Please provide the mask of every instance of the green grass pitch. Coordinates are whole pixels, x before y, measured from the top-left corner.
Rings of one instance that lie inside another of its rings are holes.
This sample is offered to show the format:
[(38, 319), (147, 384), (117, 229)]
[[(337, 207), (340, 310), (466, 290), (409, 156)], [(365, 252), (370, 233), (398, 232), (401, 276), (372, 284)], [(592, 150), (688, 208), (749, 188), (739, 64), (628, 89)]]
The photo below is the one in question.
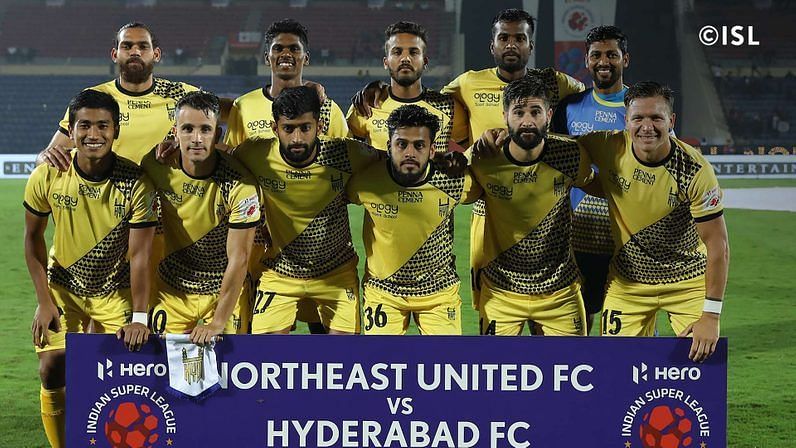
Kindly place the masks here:
[[(721, 333), (729, 338), (728, 437), (730, 447), (791, 447), (796, 436), (796, 314), (794, 308), (796, 238), (791, 234), (796, 228), (796, 213), (737, 210), (728, 210), (725, 215), (731, 240), (731, 268)], [(3, 249), (0, 259), (0, 288), (3, 306), (0, 310), (0, 338), (3, 342), (0, 361), (0, 447), (45, 447), (46, 443), (39, 418), (37, 360), (31, 344), (30, 324), (35, 306), (35, 300), (23, 257), (23, 209), (21, 205), (24, 180), (1, 180), (0, 185), (0, 245)], [(469, 305), (468, 244), (469, 209), (463, 206), (456, 214), (457, 265), (464, 282), (462, 289), (465, 334), (477, 334), (477, 317)], [(735, 180), (722, 182), (724, 187), (739, 188), (757, 186), (796, 186), (795, 180)], [(355, 240), (359, 240), (362, 212), (352, 206), (351, 219)], [(662, 335), (672, 335), (666, 320), (662, 315), (658, 325)]]

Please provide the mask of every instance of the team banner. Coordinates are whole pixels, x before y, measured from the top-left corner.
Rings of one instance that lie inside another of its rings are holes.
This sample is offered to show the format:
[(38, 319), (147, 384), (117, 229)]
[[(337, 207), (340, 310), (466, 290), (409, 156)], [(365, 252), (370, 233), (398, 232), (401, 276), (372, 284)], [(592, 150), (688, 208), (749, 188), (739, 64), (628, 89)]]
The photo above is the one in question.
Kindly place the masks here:
[(614, 25), (616, 6), (616, 0), (555, 0), (554, 7), (554, 30), (555, 44), (554, 48), (555, 68), (576, 78), (583, 82), (588, 86), (591, 86), (591, 77), (585, 66), (585, 40), (589, 30), (600, 25)]
[[(129, 353), (113, 335), (68, 334), (67, 358), (67, 438), (69, 447), (454, 447), (571, 447), (660, 448), (673, 447), (726, 448), (727, 342), (721, 338), (716, 353), (702, 365), (687, 360), (691, 340), (672, 338), (482, 337), (423, 337), (229, 336), (215, 345), (221, 389), (202, 401), (180, 399), (168, 392), (170, 374), (163, 341), (153, 337), (141, 352)], [(187, 355), (179, 372), (188, 381), (199, 380), (198, 360)]]

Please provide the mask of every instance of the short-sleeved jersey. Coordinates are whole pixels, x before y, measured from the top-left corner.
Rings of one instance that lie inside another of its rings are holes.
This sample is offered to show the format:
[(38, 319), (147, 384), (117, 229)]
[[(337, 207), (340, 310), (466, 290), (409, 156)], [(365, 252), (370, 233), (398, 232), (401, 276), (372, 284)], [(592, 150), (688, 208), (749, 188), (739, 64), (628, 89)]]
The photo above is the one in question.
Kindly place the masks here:
[(600, 131), (581, 136), (578, 141), (589, 153), (600, 172), (598, 178), (609, 202), (612, 232), (616, 246), (611, 268), (613, 272), (631, 281), (646, 284), (674, 283), (704, 275), (706, 267), (706, 250), (696, 230), (695, 222), (704, 222), (718, 217), (723, 213), (722, 192), (712, 168), (700, 151), (671, 136), (672, 150), (668, 156), (656, 164), (648, 164), (639, 160), (633, 152), (631, 137), (627, 131)]
[[(228, 127), (224, 143), (232, 147), (239, 145), (245, 140), (251, 138), (269, 139), (275, 137), (272, 127), (274, 121), (272, 109), (273, 99), (269, 93), (270, 85), (263, 88), (258, 88), (239, 97), (234, 101), (228, 119)], [(323, 127), (322, 135), (331, 138), (344, 138), (349, 134), (345, 117), (337, 104), (328, 97), (321, 106), (320, 120)]]
[(440, 129), (435, 139), (436, 152), (447, 152), (449, 141), (462, 142), (468, 140), (468, 129), (467, 118), (461, 104), (455, 101), (452, 96), (429, 89), (425, 89), (418, 97), (411, 99), (403, 99), (395, 97), (390, 89), (390, 96), (380, 107), (372, 109), (372, 115), (369, 119), (359, 114), (354, 106), (351, 106), (347, 114), (347, 121), (352, 135), (365, 141), (375, 148), (387, 151), (389, 136), (386, 120), (394, 110), (402, 106), (411, 104), (425, 108), (440, 120)]
[(115, 155), (113, 165), (108, 175), (103, 178), (92, 178), (81, 171), (77, 164), (77, 157), (73, 157), (73, 162), (64, 173), (43, 163), (35, 169), (28, 180), (24, 195), (24, 204), (28, 211), (39, 216), (46, 216), (51, 213), (55, 229), (48, 270), (49, 281), (58, 284), (78, 296), (87, 298), (100, 296), (121, 289), (130, 288), (130, 267), (127, 259), (129, 231), (130, 227), (147, 227), (157, 225), (157, 203), (153, 186), (140, 168), (133, 162)]
[[(151, 88), (143, 92), (131, 92), (121, 87), (118, 78), (89, 88), (109, 94), (118, 102), (120, 110), (120, 130), (118, 138), (114, 141), (113, 148), (119, 155), (137, 163), (159, 143), (169, 136), (174, 126), (175, 120), (176, 103), (186, 94), (198, 89), (188, 84), (155, 77)], [(68, 108), (60, 124), (60, 131), (68, 136)]]
[(450, 177), (430, 167), (425, 181), (418, 186), (405, 187), (395, 182), (387, 160), (354, 177), (347, 187), (347, 193), (350, 201), (363, 206), (365, 213), (363, 228), (363, 238), (366, 254), (366, 272), (364, 285), (375, 287), (399, 297), (424, 296), (435, 293), (459, 282), (452, 248), (453, 242), (453, 210), (459, 204), (481, 195), (480, 189), (473, 183), (471, 174), (458, 177)]
[[(486, 129), (505, 128), (505, 121), (503, 117), (503, 90), (509, 82), (500, 77), (497, 68), (489, 68), (478, 71), (469, 71), (462, 74), (442, 89), (442, 93), (450, 94), (465, 107), (469, 118), (470, 143), (478, 139)], [(585, 87), (581, 82), (561, 72), (556, 71), (551, 67), (541, 69), (529, 69), (526, 76), (533, 76), (541, 78), (547, 87), (551, 102), (551, 107), (555, 108), (560, 100), (572, 94), (583, 91)]]
[(164, 257), (158, 267), (159, 276), (167, 284), (176, 290), (191, 294), (219, 294), (228, 261), (227, 252), (227, 237), (229, 228), (250, 228), (260, 224), (261, 208), (257, 185), (252, 175), (236, 160), (227, 154), (216, 151), (216, 166), (209, 176), (197, 178), (188, 175), (180, 166), (176, 167), (159, 163), (152, 152), (143, 159), (142, 167), (153, 181), (161, 202), (161, 219), (165, 243)]
[[(598, 94), (592, 87), (580, 93), (569, 96), (561, 101), (554, 114), (552, 126), (553, 132), (576, 136), (597, 130), (623, 130), (625, 125), (625, 112), (624, 97), (628, 87), (624, 86), (619, 92), (607, 95)], [(613, 253), (614, 245), (611, 235), (607, 200), (588, 195), (580, 189), (574, 187), (571, 192), (571, 199), (573, 211), (573, 247), (575, 251), (580, 252), (609, 255)]]
[(570, 243), (571, 223), (569, 194), (572, 187), (588, 184), (593, 178), (590, 158), (573, 139), (548, 133), (541, 153), (535, 161), (519, 162), (510, 155), (508, 141), (499, 155), (476, 159), (470, 169), (484, 191), (483, 198), (486, 204), (484, 246), (484, 260), (486, 264), (482, 271), (492, 283), (500, 288), (522, 294), (534, 295), (551, 293), (571, 285), (578, 279), (578, 271), (573, 259)]
[(369, 147), (365, 143), (351, 139), (318, 139), (315, 159), (303, 167), (296, 167), (285, 161), (280, 152), (278, 139), (250, 139), (238, 146), (232, 154), (252, 172), (263, 193), (266, 224), (270, 234), (271, 242), (261, 262), (263, 269), (271, 269), (282, 275), (295, 278), (316, 278), (357, 260), (351, 237), (345, 192), (345, 187), (352, 175), (382, 157), (380, 152)]

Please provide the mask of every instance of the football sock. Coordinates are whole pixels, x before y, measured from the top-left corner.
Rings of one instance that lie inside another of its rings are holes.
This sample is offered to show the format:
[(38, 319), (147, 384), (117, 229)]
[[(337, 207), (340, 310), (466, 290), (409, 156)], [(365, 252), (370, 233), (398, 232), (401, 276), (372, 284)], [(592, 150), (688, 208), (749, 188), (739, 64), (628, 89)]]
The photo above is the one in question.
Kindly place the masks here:
[(54, 389), (45, 389), (43, 386), (40, 393), (41, 409), (41, 415), (43, 424), (48, 441), (53, 448), (65, 448), (65, 387)]

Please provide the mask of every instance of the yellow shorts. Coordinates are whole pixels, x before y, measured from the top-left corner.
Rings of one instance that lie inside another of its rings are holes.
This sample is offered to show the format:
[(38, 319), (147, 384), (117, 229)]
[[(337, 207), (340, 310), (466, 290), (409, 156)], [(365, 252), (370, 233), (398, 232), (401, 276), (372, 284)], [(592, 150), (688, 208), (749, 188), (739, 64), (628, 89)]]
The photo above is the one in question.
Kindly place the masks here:
[(609, 276), (607, 292), (601, 316), (601, 334), (611, 336), (654, 336), (657, 310), (663, 310), (667, 312), (673, 331), (678, 334), (701, 317), (705, 296), (705, 275), (696, 278), (672, 284), (642, 284), (623, 279), (612, 272)]
[(355, 263), (349, 263), (322, 277), (307, 279), (287, 277), (270, 270), (263, 272), (258, 283), (252, 311), (252, 333), (257, 334), (281, 331), (292, 327), (297, 318), (297, 311), (307, 305), (298, 306), (303, 302), (311, 301), (310, 310), (314, 307), (325, 327), (337, 331), (357, 334), (360, 330), (359, 299), (359, 282)]
[(50, 283), (49, 288), (59, 310), (61, 331), (55, 332), (48, 330), (49, 344), (42, 348), (36, 347), (36, 353), (41, 352), (61, 349), (65, 349), (65, 336), (67, 332), (83, 332), (88, 325), (89, 321), (93, 321), (93, 332), (98, 333), (113, 333), (131, 321), (132, 313), (132, 298), (130, 289), (124, 289), (112, 292), (102, 296), (85, 299), (70, 292), (58, 284)]
[(586, 318), (584, 305), (579, 284), (575, 283), (567, 287), (549, 294), (535, 295), (520, 294), (498, 288), (492, 284), (486, 276), (481, 276), (481, 286), (482, 284), (480, 319), (481, 334), (488, 335), (516, 336), (521, 334), (524, 324), (528, 321), (533, 335), (578, 336), (586, 336), (585, 322)]
[[(158, 291), (154, 305), (150, 310), (149, 323), (152, 331), (159, 334), (166, 333), (176, 334), (189, 333), (196, 325), (200, 321), (206, 324), (210, 323), (214, 316), (218, 300), (218, 294), (190, 294), (175, 290), (158, 278)], [(250, 316), (249, 299), (251, 295), (250, 290), (250, 283), (247, 279), (243, 285), (241, 293), (230, 318), (224, 328), (224, 334), (246, 334), (248, 329)]]
[(427, 296), (413, 297), (401, 297), (390, 294), (378, 288), (365, 286), (363, 303), (364, 309), (364, 326), (365, 334), (386, 335), (405, 335), (408, 327), (411, 314), (421, 334), (426, 335), (461, 335), (461, 299), (459, 295), (459, 283)]

